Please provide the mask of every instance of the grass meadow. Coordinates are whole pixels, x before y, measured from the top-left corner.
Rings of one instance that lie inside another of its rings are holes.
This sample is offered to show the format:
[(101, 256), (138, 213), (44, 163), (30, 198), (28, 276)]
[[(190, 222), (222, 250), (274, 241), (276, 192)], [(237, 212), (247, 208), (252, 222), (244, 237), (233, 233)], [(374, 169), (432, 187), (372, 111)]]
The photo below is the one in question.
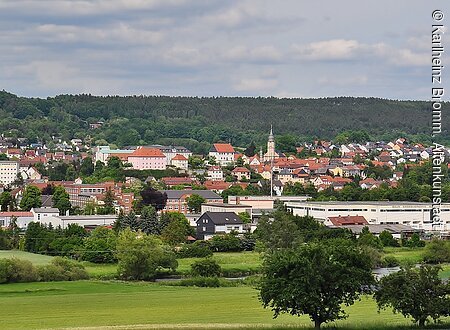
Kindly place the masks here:
[[(25, 283), (0, 285), (0, 308), (2, 312), (1, 329), (44, 329), (88, 327), (94, 329), (108, 329), (113, 326), (126, 329), (177, 328), (197, 329), (201, 328), (216, 329), (237, 327), (253, 329), (270, 327), (279, 328), (310, 328), (312, 324), (307, 316), (298, 317), (283, 315), (273, 320), (271, 311), (263, 308), (258, 300), (257, 291), (250, 287), (206, 288), (165, 286), (153, 283), (106, 281), (79, 281), (75, 282)], [(386, 309), (378, 313), (376, 305), (371, 297), (365, 297), (346, 309), (350, 316), (347, 320), (339, 321), (327, 326), (342, 329), (397, 329), (401, 327), (410, 328), (412, 322), (401, 315), (395, 314)]]
[[(228, 329), (232, 328), (247, 329), (290, 329), (294, 328), (311, 329), (312, 324), (307, 316), (297, 317), (285, 315), (273, 320), (271, 311), (261, 307), (256, 288), (244, 285), (233, 287), (207, 288), (172, 286), (159, 283), (114, 281), (117, 269), (117, 264), (96, 264), (83, 262), (93, 281), (0, 284), (0, 304), (1, 318), (0, 329), (142, 329)], [(412, 325), (411, 320), (387, 310), (378, 311), (375, 303), (371, 296), (365, 296), (353, 305), (345, 308), (349, 315), (348, 319), (335, 322), (324, 326), (329, 329), (418, 329)], [(259, 254), (254, 252), (215, 253), (213, 257), (226, 271), (257, 271), (261, 266)], [(390, 248), (385, 251), (387, 255), (393, 255), (402, 262), (421, 262), (423, 249)], [(36, 265), (48, 264), (52, 257), (17, 251), (0, 251), (0, 258), (16, 257), (29, 260)], [(179, 259), (179, 274), (188, 274), (191, 265), (197, 258)], [(446, 318), (441, 325), (430, 324), (430, 328), (450, 329), (450, 318)], [(442, 277), (450, 278), (450, 265), (443, 265)]]

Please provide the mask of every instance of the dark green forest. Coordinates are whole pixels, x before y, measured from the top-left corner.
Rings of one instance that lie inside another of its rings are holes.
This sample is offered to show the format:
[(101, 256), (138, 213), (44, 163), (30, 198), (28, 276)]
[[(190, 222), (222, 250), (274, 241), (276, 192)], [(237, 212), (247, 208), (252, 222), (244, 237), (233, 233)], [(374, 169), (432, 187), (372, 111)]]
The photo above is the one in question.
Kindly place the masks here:
[[(172, 144), (183, 145), (198, 153), (205, 153), (213, 142), (223, 141), (230, 142), (236, 146), (247, 147), (252, 141), (258, 146), (265, 144), (271, 123), (279, 142), (288, 141), (298, 144), (316, 139), (332, 139), (344, 131), (359, 131), (365, 134), (352, 134), (356, 136), (367, 136), (374, 140), (389, 140), (400, 137), (424, 143), (431, 143), (431, 103), (423, 101), (398, 101), (375, 98), (362, 98), (348, 97), (313, 99), (295, 99), (231, 97), (108, 96), (104, 97), (85, 95), (61, 95), (44, 99), (19, 97), (3, 90), (0, 94), (0, 131), (6, 136), (28, 138), (30, 142), (44, 141), (48, 143), (53, 135), (64, 139), (79, 138), (88, 138), (92, 144), (113, 144), (117, 146), (148, 144)], [(449, 121), (444, 120), (442, 133), (438, 141), (445, 143), (450, 142), (449, 129)], [(89, 129), (89, 123), (101, 121), (105, 124), (99, 129)], [(442, 110), (444, 114), (450, 109), (449, 103), (444, 103)]]

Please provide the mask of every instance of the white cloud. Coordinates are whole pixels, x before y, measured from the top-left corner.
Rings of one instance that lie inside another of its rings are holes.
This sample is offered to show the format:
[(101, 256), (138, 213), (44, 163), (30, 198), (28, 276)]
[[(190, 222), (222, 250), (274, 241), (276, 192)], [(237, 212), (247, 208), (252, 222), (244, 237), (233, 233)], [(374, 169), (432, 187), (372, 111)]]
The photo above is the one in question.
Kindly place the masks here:
[(278, 86), (279, 82), (277, 79), (252, 78), (243, 78), (233, 85), (234, 89), (239, 92), (257, 92), (262, 91), (266, 92), (271, 90)]
[(239, 46), (233, 47), (225, 52), (223, 56), (225, 60), (249, 62), (278, 62), (282, 59), (283, 55), (278, 49), (273, 46), (267, 45), (253, 47), (245, 46)]
[(293, 47), (294, 50), (300, 58), (311, 60), (347, 60), (355, 57), (357, 53), (361, 48), (361, 45), (355, 40), (336, 39), (334, 40), (329, 40), (325, 41), (315, 42), (302, 46), (303, 45), (294, 44)]

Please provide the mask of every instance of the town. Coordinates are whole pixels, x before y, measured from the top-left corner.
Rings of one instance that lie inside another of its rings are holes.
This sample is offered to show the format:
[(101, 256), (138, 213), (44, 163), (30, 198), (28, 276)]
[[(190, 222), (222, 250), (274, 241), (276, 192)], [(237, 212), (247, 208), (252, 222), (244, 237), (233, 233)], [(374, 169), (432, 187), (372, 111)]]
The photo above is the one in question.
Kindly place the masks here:
[[(0, 225), (5, 228), (9, 226), (12, 217), (16, 218), (20, 228), (24, 229), (33, 221), (64, 227), (71, 223), (90, 228), (107, 225), (112, 227), (117, 214), (135, 212), (141, 198), (140, 192), (148, 185), (166, 196), (163, 207), (158, 208), (159, 212), (180, 212), (188, 218), (200, 238), (222, 233), (218, 228), (204, 234), (196, 223), (205, 212), (248, 212), (252, 224), (239, 227), (241, 235), (246, 230), (254, 231), (260, 216), (273, 210), (276, 202), (282, 202), (296, 215), (309, 215), (326, 224), (333, 226), (347, 225), (358, 231), (365, 225), (372, 226), (378, 232), (388, 229), (397, 235), (417, 231), (421, 233), (432, 231), (431, 202), (431, 186), (425, 187), (421, 181), (415, 193), (408, 185), (408, 196), (401, 196), (400, 189), (404, 174), (426, 166), (433, 157), (433, 148), (417, 143), (411, 144), (403, 138), (388, 142), (375, 142), (335, 144), (331, 141), (316, 141), (295, 146), (296, 153), (282, 153), (277, 150), (273, 128), (269, 128), (266, 148), (257, 150), (254, 146), (246, 149), (221, 142), (213, 144), (207, 155), (196, 155), (183, 146), (131, 146), (121, 149), (113, 149), (108, 146), (92, 146), (80, 139), (56, 140), (52, 149), (39, 143), (27, 144), (25, 139), (10, 139), (3, 137), (0, 141), (0, 165), (1, 201)], [(449, 192), (447, 188), (442, 197), (441, 214), (442, 224), (437, 230), (442, 237), (447, 237), (450, 227)], [(58, 209), (51, 193), (56, 187), (63, 187), (68, 196), (69, 205)], [(28, 187), (37, 187), (41, 198), (31, 205), (22, 203)], [(200, 196), (201, 205), (193, 208), (187, 204), (192, 195)], [(105, 214), (105, 203), (110, 203), (110, 210)], [(449, 150), (445, 148), (444, 157), (449, 157)], [(92, 130), (102, 123), (92, 123)], [(110, 176), (114, 170), (121, 175)], [(390, 196), (385, 192), (396, 192)]]

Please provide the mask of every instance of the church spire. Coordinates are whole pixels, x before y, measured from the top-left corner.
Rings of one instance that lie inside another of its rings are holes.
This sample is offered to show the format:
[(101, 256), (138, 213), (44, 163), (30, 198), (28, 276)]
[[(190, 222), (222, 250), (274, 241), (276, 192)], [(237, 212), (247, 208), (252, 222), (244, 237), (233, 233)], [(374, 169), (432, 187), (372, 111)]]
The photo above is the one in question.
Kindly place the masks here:
[(272, 124), (271, 127), (269, 136), (269, 140), (270, 142), (274, 141), (273, 130)]

